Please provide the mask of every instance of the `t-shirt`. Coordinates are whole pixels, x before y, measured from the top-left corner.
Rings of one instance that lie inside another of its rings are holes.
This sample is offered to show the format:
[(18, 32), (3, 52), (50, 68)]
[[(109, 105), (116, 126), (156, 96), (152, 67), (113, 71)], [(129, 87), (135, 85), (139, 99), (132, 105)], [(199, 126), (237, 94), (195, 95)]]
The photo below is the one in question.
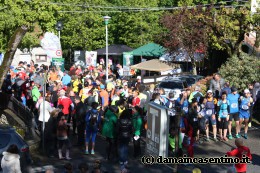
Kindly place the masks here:
[(63, 110), (61, 111), (65, 114), (63, 115), (69, 114), (69, 108), (72, 103), (71, 99), (67, 97), (64, 96), (64, 97), (59, 98), (58, 101), (58, 105), (63, 105)]
[(220, 108), (219, 113), (219, 118), (226, 118), (228, 114), (228, 107), (230, 104), (228, 100), (227, 99), (224, 103), (222, 100), (219, 100), (217, 106), (221, 107)]
[(232, 94), (228, 94), (227, 99), (229, 101), (230, 105), (230, 113), (235, 113), (239, 112), (239, 107), (238, 100), (240, 96), (239, 94), (235, 94), (231, 93)]
[(102, 90), (100, 93), (100, 95), (102, 102), (102, 106), (108, 106), (109, 100), (109, 95), (107, 91), (106, 90)]

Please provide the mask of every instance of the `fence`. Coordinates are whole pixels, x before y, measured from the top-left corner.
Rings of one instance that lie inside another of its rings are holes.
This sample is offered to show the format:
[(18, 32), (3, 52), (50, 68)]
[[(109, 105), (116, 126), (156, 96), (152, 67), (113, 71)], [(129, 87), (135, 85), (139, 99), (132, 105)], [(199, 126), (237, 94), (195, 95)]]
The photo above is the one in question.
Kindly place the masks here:
[(0, 108), (3, 110), (8, 109), (10, 110), (23, 121), (26, 126), (25, 133), (25, 138), (28, 139), (34, 139), (35, 135), (36, 135), (33, 124), (34, 120), (34, 115), (32, 111), (27, 107), (22, 104), (23, 103), (19, 101), (15, 98), (14, 97), (2, 92), (0, 92)]

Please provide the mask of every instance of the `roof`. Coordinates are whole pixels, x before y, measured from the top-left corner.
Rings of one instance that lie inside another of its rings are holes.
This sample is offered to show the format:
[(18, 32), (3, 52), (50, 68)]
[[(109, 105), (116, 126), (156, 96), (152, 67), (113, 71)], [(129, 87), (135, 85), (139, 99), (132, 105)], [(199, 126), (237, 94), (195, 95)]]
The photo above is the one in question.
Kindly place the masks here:
[[(109, 45), (108, 48), (108, 55), (115, 55), (119, 56), (123, 54), (123, 52), (128, 52), (133, 50), (133, 49), (125, 45), (121, 44), (112, 44), (114, 45)], [(97, 51), (97, 55), (106, 55), (106, 47), (103, 48), (101, 48), (94, 51)]]
[(135, 56), (143, 56), (158, 57), (162, 56), (165, 52), (166, 50), (167, 49), (157, 44), (153, 43), (149, 43), (147, 44), (142, 46), (132, 51), (132, 54)]
[(138, 64), (132, 65), (131, 68), (133, 69), (146, 70), (151, 71), (155, 71), (159, 72), (171, 70), (177, 67), (178, 65), (176, 64), (164, 62), (157, 59), (153, 59), (151, 60), (142, 62)]

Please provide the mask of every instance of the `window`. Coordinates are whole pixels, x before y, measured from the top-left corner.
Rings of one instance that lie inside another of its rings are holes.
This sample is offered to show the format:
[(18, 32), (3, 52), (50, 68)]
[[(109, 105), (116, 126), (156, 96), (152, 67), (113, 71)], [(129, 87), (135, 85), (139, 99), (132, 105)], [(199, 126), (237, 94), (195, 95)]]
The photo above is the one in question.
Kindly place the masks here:
[(35, 55), (36, 59), (36, 62), (47, 62), (47, 55)]
[(176, 82), (171, 81), (167, 82), (160, 82), (162, 83), (158, 86), (161, 88), (176, 89), (184, 89), (183, 84), (182, 82)]

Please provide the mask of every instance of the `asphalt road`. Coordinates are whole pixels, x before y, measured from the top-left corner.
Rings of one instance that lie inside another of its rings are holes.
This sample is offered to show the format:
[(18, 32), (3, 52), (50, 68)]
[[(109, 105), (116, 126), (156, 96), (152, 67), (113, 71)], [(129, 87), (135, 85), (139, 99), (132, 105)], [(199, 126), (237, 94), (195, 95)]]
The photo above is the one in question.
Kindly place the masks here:
[[(119, 163), (116, 159), (104, 160), (106, 143), (105, 139), (98, 135), (96, 143), (95, 155), (84, 155), (84, 148), (73, 147), (71, 151), (71, 156), (72, 160), (70, 161), (75, 169), (75, 172), (77, 172), (77, 167), (79, 163), (84, 162), (88, 163), (90, 167), (90, 171), (93, 167), (94, 160), (101, 160), (103, 170), (104, 170), (110, 173), (120, 173)], [(227, 142), (220, 142), (222, 141), (215, 142), (211, 141), (210, 143), (205, 142), (201, 144), (195, 145), (195, 157), (219, 157), (224, 155), (228, 151), (235, 146), (234, 139)], [(260, 149), (259, 144), (260, 140), (260, 129), (253, 127), (249, 131), (247, 140), (244, 140), (244, 144), (250, 148), (253, 156), (253, 160), (251, 164), (248, 164), (248, 173), (255, 173), (260, 172)], [(173, 172), (172, 165), (143, 165), (139, 159), (132, 158), (133, 150), (132, 144), (130, 144), (129, 159), (129, 170), (133, 173), (146, 173), (150, 172), (157, 173), (168, 173)], [(32, 153), (32, 156), (34, 161), (33, 168), (33, 172), (43, 172), (45, 168), (44, 166), (54, 167), (56, 173), (64, 172), (64, 165), (69, 161), (63, 160), (59, 160), (57, 157), (57, 153), (55, 158), (49, 158), (45, 156), (39, 151)], [(197, 167), (201, 169), (202, 173), (226, 173), (233, 165), (224, 164), (204, 164), (196, 165), (178, 165), (178, 173), (191, 173), (193, 168)], [(71, 137), (72, 143), (76, 142), (75, 137)], [(144, 143), (142, 143), (142, 151), (144, 154)]]

